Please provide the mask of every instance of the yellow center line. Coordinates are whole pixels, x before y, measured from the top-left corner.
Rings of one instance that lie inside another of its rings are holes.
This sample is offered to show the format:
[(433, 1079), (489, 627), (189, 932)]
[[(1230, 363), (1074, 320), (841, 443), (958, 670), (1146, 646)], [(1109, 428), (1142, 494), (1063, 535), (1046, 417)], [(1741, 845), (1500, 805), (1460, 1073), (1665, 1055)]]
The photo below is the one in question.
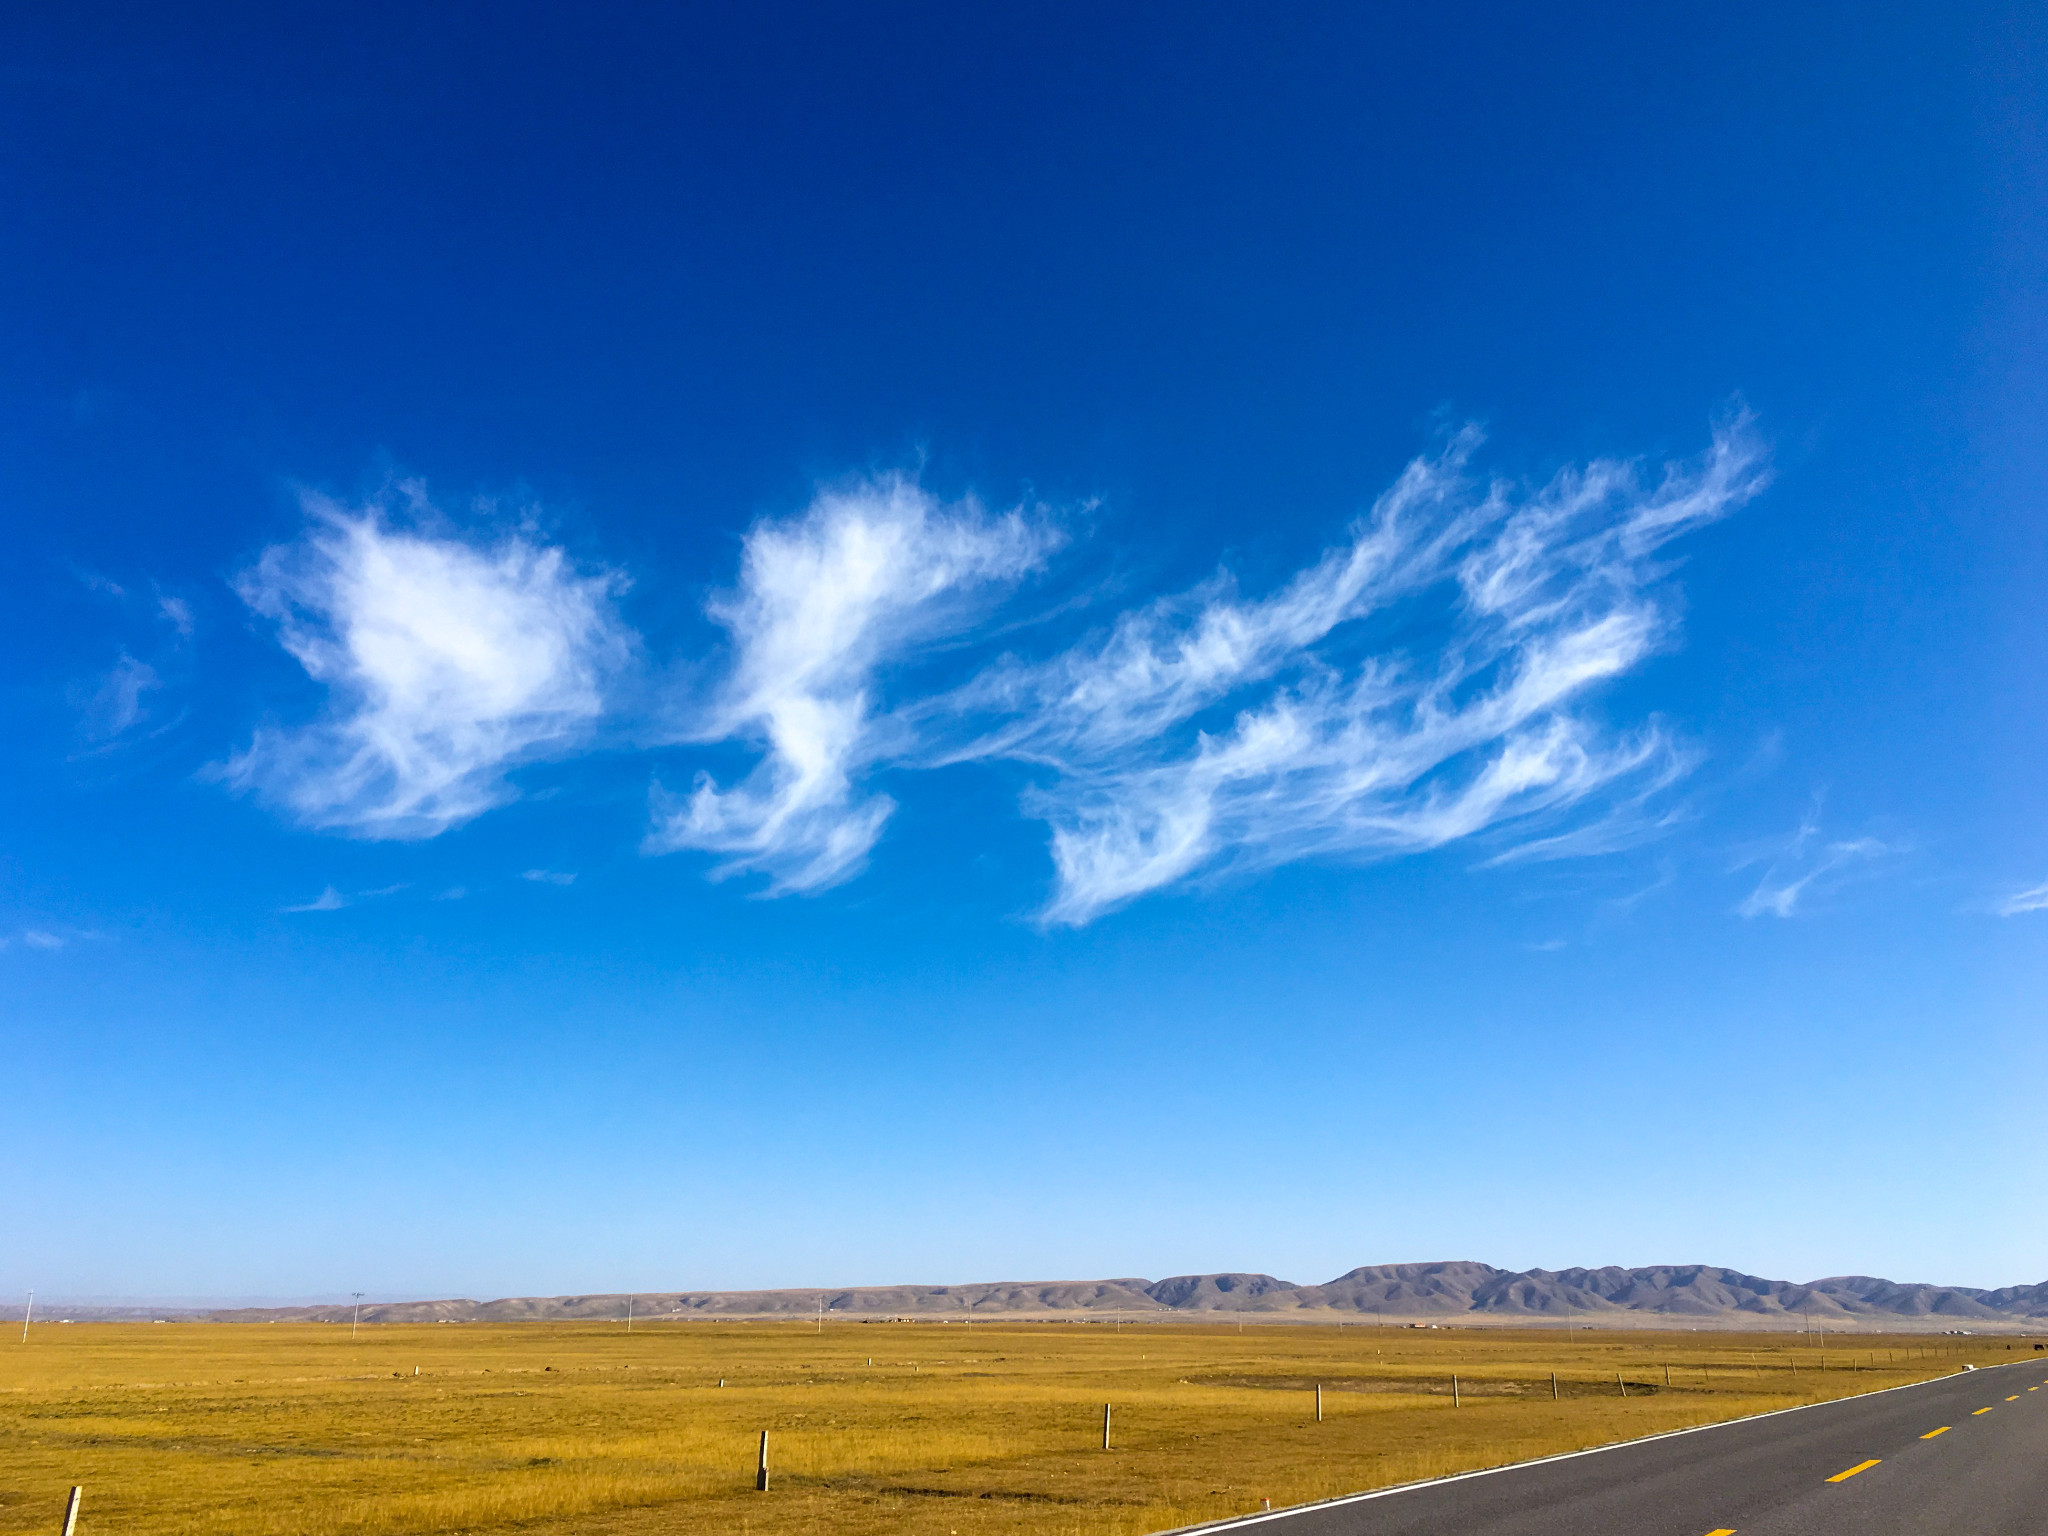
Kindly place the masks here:
[(1974, 1411), (1972, 1416), (1978, 1416), (1993, 1411), (1991, 1405)]
[(1924, 1440), (1934, 1438), (1949, 1431), (1950, 1426), (1943, 1426), (1920, 1436)]
[(2006, 1399), (2007, 1402), (2016, 1401), (2018, 1400), (2018, 1394), (2010, 1396)]
[(1880, 1464), (1880, 1459), (1871, 1459), (1863, 1462), (1825, 1480), (1830, 1483), (1840, 1483), (1870, 1468)]
[(1719, 1528), (1706, 1534), (1706, 1536), (1736, 1536), (1735, 1528)]

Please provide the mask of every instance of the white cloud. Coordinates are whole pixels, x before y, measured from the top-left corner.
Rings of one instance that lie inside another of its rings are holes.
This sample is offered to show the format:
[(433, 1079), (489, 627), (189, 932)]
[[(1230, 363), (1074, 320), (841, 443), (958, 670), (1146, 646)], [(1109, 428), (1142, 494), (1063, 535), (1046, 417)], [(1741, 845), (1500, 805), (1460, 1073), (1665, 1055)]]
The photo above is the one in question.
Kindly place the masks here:
[(237, 586), (247, 604), (277, 624), (280, 641), (329, 695), (323, 718), (296, 730), (264, 729), (223, 770), (230, 781), (273, 797), (308, 825), (374, 838), (428, 838), (515, 797), (506, 773), (519, 762), (576, 747), (588, 737), (604, 708), (604, 684), (628, 653), (631, 638), (612, 611), (613, 577), (579, 575), (561, 550), (517, 535), (489, 543), (426, 531), (437, 520), (420, 487), (407, 483), (390, 496), (353, 510), (311, 493), (302, 498), (312, 526), (300, 543), (269, 550)]
[(325, 887), (320, 895), (311, 902), (286, 907), (282, 910), (288, 913), (323, 912), (339, 910), (361, 901), (376, 900), (394, 895), (411, 888), (411, 882), (400, 882), (391, 885), (344, 894), (332, 885)]
[(1735, 908), (1746, 919), (1765, 915), (1790, 919), (1810, 892), (1837, 886), (1852, 871), (1902, 850), (1873, 837), (1830, 841), (1822, 836), (1817, 807), (1804, 818), (1796, 832), (1769, 859), (1768, 866), (1754, 890)]
[(61, 936), (46, 930), (30, 929), (21, 934), (22, 942), (32, 948), (47, 951), (54, 951), (64, 948), (67, 941)]
[[(191, 609), (183, 600), (152, 590), (155, 599), (152, 617), (172, 627), (176, 637), (162, 644), (152, 635), (153, 657), (147, 661), (123, 645), (109, 671), (89, 681), (74, 684), (68, 691), (86, 748), (79, 756), (97, 756), (131, 747), (138, 740), (152, 739), (174, 729), (185, 718), (182, 710), (166, 719), (156, 699), (166, 691), (166, 669), (175, 677), (183, 671), (182, 660), (194, 627)], [(87, 574), (82, 577), (88, 587), (132, 609), (141, 595), (103, 577)]]
[[(1669, 642), (1674, 620), (1657, 595), (1659, 547), (1754, 497), (1768, 480), (1762, 452), (1741, 419), (1718, 431), (1705, 458), (1646, 485), (1633, 465), (1602, 460), (1527, 493), (1467, 473), (1479, 434), (1461, 432), (1437, 458), (1413, 462), (1352, 535), (1269, 597), (1242, 599), (1227, 576), (1122, 616), (1104, 633), (1046, 662), (1001, 664), (944, 703), (981, 731), (944, 758), (1013, 757), (1050, 770), (1026, 806), (1049, 821), (1058, 885), (1045, 917), (1079, 925), (1139, 895), (1203, 874), (1324, 856), (1371, 857), (1424, 849), (1578, 808), (1611, 809), (1601, 797), (1618, 788), (1639, 822), (1642, 792), (1683, 772), (1684, 758), (1654, 722), (1615, 736), (1581, 712), (1588, 691), (1629, 671)], [(1592, 827), (1525, 839), (1531, 852), (1558, 855), (1613, 846), (1618, 823), (1603, 817)]]
[(1999, 916), (2013, 916), (2036, 911), (2048, 910), (2048, 882), (2012, 894), (2003, 900), (1995, 910)]
[(822, 492), (797, 519), (759, 523), (746, 537), (738, 589), (714, 601), (709, 611), (731, 636), (730, 670), (690, 731), (698, 740), (741, 740), (761, 746), (764, 756), (744, 780), (726, 789), (702, 773), (687, 797), (656, 792), (656, 822), (644, 845), (652, 853), (694, 848), (724, 856), (713, 873), (765, 872), (773, 893), (816, 891), (857, 874), (895, 805), (886, 795), (862, 790), (859, 776), (909, 745), (903, 721), (881, 707), (885, 669), (970, 626), (979, 613), (975, 600), (1037, 569), (1058, 539), (1049, 528), (1014, 511), (992, 516), (972, 501), (946, 507), (906, 477), (889, 477)]
[(85, 732), (93, 740), (105, 742), (121, 736), (144, 721), (148, 713), (145, 697), (162, 686), (156, 669), (123, 650), (116, 663), (84, 703)]
[(566, 886), (573, 884), (576, 878), (575, 872), (559, 872), (536, 868), (524, 871), (520, 878), (529, 882)]
[[(1692, 762), (1653, 715), (1608, 723), (1592, 696), (1672, 644), (1677, 626), (1663, 547), (1756, 496), (1769, 473), (1746, 419), (1730, 420), (1698, 461), (1645, 474), (1637, 464), (1603, 459), (1526, 487), (1474, 472), (1481, 434), (1469, 428), (1409, 467), (1342, 540), (1268, 593), (1246, 594), (1229, 574), (1132, 608), (1063, 650), (1001, 659), (948, 688), (926, 682), (940, 654), (991, 644), (991, 606), (1045, 563), (1062, 538), (1045, 518), (939, 501), (907, 477), (883, 477), (820, 492), (800, 516), (760, 522), (745, 537), (737, 583), (707, 607), (730, 641), (676, 736), (751, 753), (737, 779), (700, 772), (686, 793), (655, 788), (645, 851), (713, 853), (713, 877), (759, 872), (770, 895), (822, 890), (860, 872), (895, 806), (874, 780), (881, 771), (1006, 759), (1034, 774), (1024, 807), (1048, 823), (1056, 885), (1043, 917), (1079, 925), (1153, 890), (1308, 858), (1371, 859), (1480, 838), (1488, 862), (1582, 856), (1628, 846), (1673, 824), (1668, 791)], [(307, 824), (375, 838), (429, 837), (512, 798), (511, 768), (588, 744), (633, 640), (612, 611), (613, 578), (578, 574), (560, 550), (519, 535), (488, 543), (444, 533), (417, 486), (352, 509), (309, 495), (307, 536), (266, 554), (239, 589), (328, 696), (327, 713), (300, 730), (263, 729), (224, 773), (280, 802)], [(1798, 870), (1758, 890), (1756, 910), (1792, 909), (1823, 871)], [(566, 884), (575, 877), (537, 869), (522, 878)]]

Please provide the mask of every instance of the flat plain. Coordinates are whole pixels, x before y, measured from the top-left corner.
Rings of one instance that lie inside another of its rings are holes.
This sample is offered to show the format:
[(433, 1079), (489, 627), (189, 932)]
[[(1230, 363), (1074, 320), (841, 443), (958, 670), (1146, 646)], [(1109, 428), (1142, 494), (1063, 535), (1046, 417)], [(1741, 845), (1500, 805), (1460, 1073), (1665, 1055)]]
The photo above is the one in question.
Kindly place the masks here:
[[(471, 1532), (553, 1536), (668, 1532), (1124, 1536), (1564, 1451), (1892, 1386), (2032, 1352), (2030, 1338), (1876, 1334), (1807, 1342), (1798, 1334), (1185, 1322), (1136, 1324), (1089, 1321), (738, 1323), (365, 1325), (287, 1324), (35, 1324), (26, 1343), (0, 1341), (0, 1533), (55, 1531), (69, 1487), (85, 1486), (80, 1532), (333, 1536)], [(754, 1491), (758, 1437), (770, 1431), (771, 1490)], [(1110, 1404), (1111, 1449), (1102, 1449), (1103, 1405)]]

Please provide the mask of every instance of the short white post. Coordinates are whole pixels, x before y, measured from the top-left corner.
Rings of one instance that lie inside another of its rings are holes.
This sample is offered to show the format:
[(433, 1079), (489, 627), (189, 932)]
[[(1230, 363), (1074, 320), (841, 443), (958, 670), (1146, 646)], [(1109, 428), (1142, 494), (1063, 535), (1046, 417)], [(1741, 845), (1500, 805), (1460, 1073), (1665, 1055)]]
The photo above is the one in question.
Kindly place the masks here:
[(1102, 1448), (1105, 1452), (1111, 1448), (1111, 1407), (1110, 1403), (1105, 1403), (1103, 1411), (1102, 1438)]
[(1458, 1377), (1455, 1373), (1452, 1377), (1454, 1407), (1461, 1406), (1460, 1390)]
[(1323, 1419), (1323, 1388), (1320, 1382), (1315, 1387), (1315, 1419), (1319, 1424)]
[(756, 1491), (768, 1492), (770, 1484), (769, 1459), (768, 1455), (769, 1433), (766, 1429), (760, 1433)]
[(73, 1486), (70, 1492), (63, 1528), (63, 1536), (75, 1536), (75, 1530), (82, 1494), (82, 1486)]

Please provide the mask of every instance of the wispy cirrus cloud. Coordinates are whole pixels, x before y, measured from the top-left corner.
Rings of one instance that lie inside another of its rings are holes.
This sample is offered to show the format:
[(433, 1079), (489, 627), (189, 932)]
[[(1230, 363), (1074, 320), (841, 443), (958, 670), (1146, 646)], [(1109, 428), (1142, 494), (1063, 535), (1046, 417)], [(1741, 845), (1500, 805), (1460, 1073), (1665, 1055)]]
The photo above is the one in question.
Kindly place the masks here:
[[(1761, 446), (1740, 417), (1718, 430), (1704, 458), (1646, 481), (1635, 464), (1601, 460), (1528, 491), (1471, 472), (1480, 434), (1469, 429), (1409, 467), (1344, 542), (1265, 598), (1243, 598), (1227, 576), (1127, 613), (1098, 635), (1047, 661), (1002, 663), (944, 702), (963, 722), (992, 721), (950, 758), (1014, 758), (1048, 770), (1025, 804), (1050, 824), (1057, 886), (1044, 917), (1078, 925), (1143, 894), (1208, 874), (1322, 857), (1376, 857), (1428, 849), (1502, 828), (1521, 828), (1531, 857), (1602, 851), (1617, 845), (1624, 823), (1654, 827), (1643, 797), (1683, 773), (1686, 758), (1654, 721), (1612, 732), (1583, 711), (1587, 695), (1670, 643), (1674, 622), (1657, 553), (1673, 538), (1721, 517), (1758, 493), (1769, 478)], [(1595, 822), (1558, 832), (1556, 816), (1591, 809)], [(1396, 616), (1403, 634), (1428, 638), (1389, 643)]]
[(346, 894), (333, 885), (325, 886), (320, 895), (309, 902), (286, 906), (283, 911), (291, 914), (337, 911), (362, 901), (375, 900), (394, 895), (410, 888), (410, 882), (400, 882), (385, 886)]
[(9, 949), (17, 941), (29, 949), (45, 953), (54, 953), (68, 949), (73, 943), (103, 940), (107, 935), (94, 930), (60, 925), (27, 927), (13, 934), (0, 935), (0, 950)]
[(272, 798), (309, 826), (383, 839), (428, 838), (515, 797), (507, 772), (524, 761), (581, 746), (604, 709), (605, 682), (628, 654), (633, 639), (613, 611), (617, 577), (578, 573), (563, 551), (518, 533), (489, 542), (438, 531), (440, 521), (418, 483), (406, 483), (364, 506), (351, 508), (310, 492), (302, 498), (311, 526), (301, 541), (269, 550), (236, 584), (245, 603), (275, 624), (280, 642), (328, 693), (322, 718), (299, 728), (265, 728), (221, 770), (229, 782)]
[[(1307, 859), (1374, 860), (1472, 840), (1490, 863), (1608, 853), (1665, 830), (1678, 816), (1667, 794), (1693, 759), (1653, 714), (1610, 721), (1596, 703), (1601, 690), (1675, 642), (1677, 606), (1667, 546), (1755, 497), (1769, 481), (1767, 457), (1745, 416), (1722, 423), (1699, 458), (1649, 471), (1637, 462), (1600, 459), (1531, 486), (1478, 472), (1482, 435), (1469, 427), (1411, 465), (1337, 543), (1268, 591), (1247, 593), (1229, 573), (1137, 605), (1059, 646), (998, 656), (997, 605), (1049, 565), (1065, 534), (1048, 514), (943, 502), (906, 476), (872, 478), (821, 491), (800, 515), (758, 522), (744, 538), (737, 582), (707, 605), (727, 639), (667, 739), (748, 753), (737, 775), (699, 771), (687, 792), (655, 786), (646, 853), (711, 853), (713, 878), (754, 872), (774, 895), (823, 891), (860, 873), (896, 806), (879, 777), (970, 762), (1011, 762), (1029, 774), (1023, 809), (1048, 824), (1054, 886), (1041, 917), (1079, 926), (1150, 892)], [(614, 578), (575, 572), (562, 552), (523, 534), (489, 542), (446, 532), (416, 485), (360, 508), (308, 497), (308, 535), (265, 555), (239, 588), (330, 699), (325, 715), (299, 730), (264, 729), (224, 772), (315, 826), (381, 839), (431, 836), (511, 798), (514, 765), (586, 746), (607, 706), (607, 681), (636, 643), (613, 610)], [(1822, 872), (1793, 871), (1759, 885), (1756, 910), (1792, 910)]]
[[(181, 672), (194, 627), (192, 609), (181, 599), (152, 588), (147, 625), (134, 624), (137, 609), (142, 607), (139, 594), (95, 572), (76, 572), (82, 585), (128, 610), (132, 641), (146, 654), (139, 656), (128, 644), (120, 647), (109, 669), (89, 680), (74, 682), (68, 691), (83, 745), (80, 757), (100, 756), (164, 734), (182, 722), (184, 711), (166, 711), (161, 700), (167, 689), (166, 668), (176, 677)], [(155, 630), (168, 624), (174, 636), (166, 643)]]
[(1771, 851), (1750, 857), (1743, 864), (1764, 863), (1766, 867), (1755, 888), (1735, 909), (1741, 917), (1794, 917), (1810, 894), (1833, 889), (1878, 861), (1903, 851), (1897, 846), (1874, 837), (1831, 839), (1823, 835), (1818, 804), (1803, 818), (1795, 833)]
[(698, 741), (737, 740), (759, 746), (762, 759), (744, 779), (726, 788), (702, 772), (686, 797), (659, 792), (647, 852), (695, 849), (720, 855), (714, 874), (765, 873), (774, 894), (821, 890), (858, 874), (895, 805), (887, 795), (863, 788), (862, 777), (883, 761), (900, 760), (917, 748), (907, 717), (885, 704), (885, 670), (972, 626), (987, 599), (1037, 569), (1060, 538), (1050, 526), (1016, 511), (992, 515), (972, 500), (946, 506), (908, 478), (893, 476), (825, 491), (797, 518), (759, 523), (745, 538), (738, 588), (714, 600), (709, 612), (730, 636), (730, 655), (722, 680), (689, 729)]
[(147, 697), (163, 685), (157, 669), (123, 650), (112, 668), (81, 701), (81, 714), (88, 739), (102, 743), (118, 738), (144, 722), (148, 714)]
[(1999, 902), (1994, 909), (1997, 915), (2009, 917), (2048, 909), (2048, 882), (2012, 893)]
[(866, 782), (877, 770), (1008, 759), (1037, 771), (1024, 807), (1049, 823), (1056, 884), (1045, 919), (1079, 925), (1145, 893), (1209, 875), (1318, 857), (1383, 857), (1513, 828), (1509, 857), (1563, 857), (1611, 850), (1669, 823), (1650, 800), (1687, 770), (1688, 757), (1653, 720), (1611, 730), (1587, 711), (1588, 695), (1670, 643), (1675, 624), (1661, 549), (1755, 496), (1769, 479), (1764, 454), (1745, 417), (1725, 422), (1700, 460), (1647, 476), (1636, 464), (1602, 459), (1529, 489), (1473, 472), (1482, 435), (1469, 428), (1409, 467), (1343, 541), (1266, 596), (1245, 596), (1228, 574), (1136, 607), (1055, 655), (998, 659), (958, 687), (885, 699), (877, 680), (938, 638), (961, 635), (979, 615), (968, 601), (1036, 570), (1057, 542), (1044, 524), (940, 505), (900, 478), (825, 495), (799, 520), (759, 525), (748, 539), (739, 589), (712, 610), (733, 636), (732, 661), (698, 736), (761, 741), (768, 750), (749, 779), (725, 791), (704, 775), (689, 798), (664, 801), (649, 849), (700, 848), (727, 855), (715, 873), (766, 871), (772, 893), (822, 889), (858, 873), (894, 803)]

